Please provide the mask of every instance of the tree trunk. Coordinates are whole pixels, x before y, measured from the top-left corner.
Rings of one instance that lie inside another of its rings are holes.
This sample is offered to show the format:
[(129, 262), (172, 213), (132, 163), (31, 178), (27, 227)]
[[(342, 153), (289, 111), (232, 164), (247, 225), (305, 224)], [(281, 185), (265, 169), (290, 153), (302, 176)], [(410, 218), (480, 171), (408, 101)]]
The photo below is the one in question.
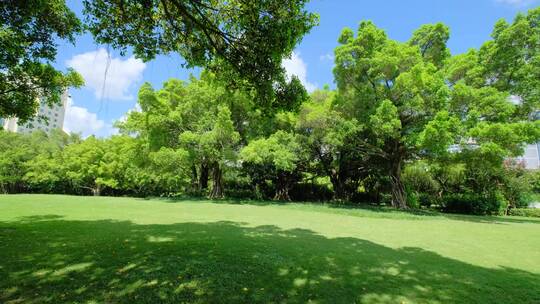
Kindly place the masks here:
[(214, 199), (223, 197), (223, 190), (222, 173), (221, 169), (218, 163), (213, 164), (212, 173), (212, 189), (210, 193), (209, 198)]
[(284, 188), (279, 188), (277, 189), (274, 197), (273, 200), (284, 201), (289, 201), (291, 200), (289, 195), (288, 190), (286, 187), (282, 187)]
[(342, 180), (341, 175), (334, 170), (333, 169), (330, 175), (330, 180), (332, 184), (334, 192), (334, 200), (340, 201), (345, 200), (347, 200), (347, 195), (345, 187), (345, 182)]
[(393, 207), (403, 209), (407, 209), (405, 189), (401, 179), (401, 174), (402, 160), (398, 159), (391, 163), (390, 178), (391, 183), (392, 205)]
[(93, 196), (100, 196), (101, 192), (101, 187), (100, 185), (96, 185), (96, 187), (94, 188), (92, 188), (92, 192)]
[(277, 181), (276, 184), (276, 191), (275, 195), (273, 199), (276, 200), (285, 201), (289, 201), (291, 200), (289, 194), (290, 183), (289, 182), (286, 176), (279, 176)]
[[(200, 170), (199, 180), (198, 187), (199, 185), (199, 190), (205, 190), (208, 188), (209, 172), (209, 168), (208, 164), (202, 162)], [(218, 165), (217, 165), (218, 167), (220, 166)]]
[(195, 191), (199, 190), (198, 176), (196, 167), (193, 164), (191, 167), (192, 174), (191, 181), (191, 186), (193, 191)]

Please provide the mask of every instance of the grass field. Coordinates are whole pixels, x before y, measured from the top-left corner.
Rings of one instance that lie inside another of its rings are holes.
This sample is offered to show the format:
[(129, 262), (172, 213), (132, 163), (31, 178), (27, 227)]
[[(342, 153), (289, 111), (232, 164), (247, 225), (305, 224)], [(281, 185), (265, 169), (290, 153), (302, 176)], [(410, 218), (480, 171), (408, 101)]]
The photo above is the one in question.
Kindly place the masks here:
[(34, 195), (0, 196), (0, 303), (540, 303), (540, 219), (455, 216), (432, 214), (419, 215), (381, 210), (347, 209), (313, 205), (289, 204), (280, 205), (197, 201), (178, 201)]

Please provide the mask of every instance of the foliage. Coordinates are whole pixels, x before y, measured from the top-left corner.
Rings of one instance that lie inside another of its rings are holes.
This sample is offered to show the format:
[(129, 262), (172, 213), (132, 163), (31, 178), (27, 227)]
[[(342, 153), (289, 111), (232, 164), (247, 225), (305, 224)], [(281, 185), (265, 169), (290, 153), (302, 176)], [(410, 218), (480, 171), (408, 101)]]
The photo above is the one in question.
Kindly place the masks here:
[[(444, 26), (438, 25), (432, 30), (428, 30), (424, 27), (417, 31), (410, 43), (401, 43), (388, 39), (385, 33), (370, 22), (361, 22), (356, 38), (350, 29), (344, 30), (339, 40), (341, 44), (335, 49), (336, 65), (334, 71), (340, 95), (339, 103), (342, 110), (363, 125), (365, 140), (361, 143), (365, 148), (365, 153), (381, 158), (387, 165), (386, 170), (392, 184), (392, 205), (405, 208), (405, 195), (401, 175), (403, 163), (421, 152), (420, 147), (426, 152), (432, 147), (421, 140), (423, 133), (445, 126), (429, 122), (441, 120), (446, 110), (449, 89), (446, 85), (443, 73), (431, 63), (437, 53), (447, 53), (445, 41), (427, 45), (418, 45), (433, 35), (445, 40), (445, 33), (434, 33), (433, 31), (448, 31)], [(443, 130), (439, 132), (451, 132), (451, 130)]]
[(527, 14), (519, 13), (510, 25), (505, 19), (499, 20), (495, 25), (491, 35), (493, 39), (485, 43), (481, 48), (478, 55), (485, 74), (485, 79), (492, 79), (492, 86), (502, 91), (506, 91), (520, 99), (520, 112), (526, 115), (537, 110), (540, 105), (540, 47), (540, 22), (540, 6), (530, 10)]
[(429, 207), (434, 204), (439, 200), (440, 186), (433, 176), (432, 168), (428, 163), (419, 161), (405, 166), (402, 175), (403, 182), (405, 186), (407, 197), (407, 205), (412, 208), (417, 208), (422, 205)]
[(17, 117), (21, 123), (33, 117), (39, 106), (40, 99), (49, 105), (59, 104), (61, 95), (69, 87), (80, 87), (83, 83), (82, 77), (70, 68), (65, 74), (55, 69), (50, 63), (56, 58), (57, 44), (55, 39), (62, 39), (74, 43), (74, 36), (82, 31), (82, 26), (75, 14), (67, 6), (64, 0), (31, 0), (25, 1), (8, 0), (0, 2), (0, 72), (0, 117)]
[(530, 182), (531, 188), (532, 191), (536, 193), (540, 194), (540, 170), (536, 170), (534, 171), (530, 171), (528, 174), (528, 178)]
[[(450, 29), (440, 23), (423, 25), (405, 42), (393, 41), (370, 21), (361, 22), (357, 32), (344, 28), (335, 51), (336, 91), (326, 87), (308, 94), (297, 77), (285, 78), (274, 67), (308, 28), (312, 15), (303, 10), (304, 1), (295, 1), (276, 7), (282, 0), (246, 2), (213, 1), (210, 7), (206, 1), (149, 1), (150, 11), (135, 3), (112, 0), (87, 1), (85, 10), (92, 29), (102, 39), (122, 48), (135, 46), (135, 54), (149, 59), (158, 54), (179, 51), (189, 63), (210, 66), (197, 77), (191, 76), (186, 80), (170, 79), (159, 89), (145, 82), (140, 88), (137, 101), (139, 107), (116, 124), (122, 134), (105, 139), (91, 137), (84, 140), (63, 136), (0, 134), (0, 184), (3, 192), (34, 192), (150, 196), (198, 195), (213, 198), (233, 197), (255, 199), (333, 201), (389, 205), (400, 208), (440, 208), (449, 212), (499, 214), (526, 205), (531, 199), (531, 192), (538, 189), (535, 174), (526, 172), (514, 159), (522, 154), (525, 144), (540, 141), (540, 120), (535, 120), (538, 114), (536, 65), (537, 51), (532, 49), (536, 42), (538, 8), (517, 16), (513, 23), (498, 22), (490, 40), (479, 49), (453, 56), (446, 47)], [(239, 76), (230, 65), (240, 64), (245, 58), (235, 58), (237, 43), (271, 27), (281, 28), (287, 24), (300, 26), (287, 33), (277, 32), (241, 52), (253, 53), (265, 43), (277, 37), (287, 40), (262, 52), (263, 56), (277, 56), (257, 72), (262, 84), (270, 80), (273, 96), (267, 101), (249, 83), (250, 69), (261, 64), (257, 59), (244, 66), (246, 74)], [(247, 36), (217, 47), (209, 40), (222, 37), (203, 34), (212, 28), (226, 36), (241, 32)], [(175, 27), (187, 27), (184, 35), (162, 42), (165, 37), (179, 34)], [(296, 16), (283, 24), (269, 16)], [(253, 27), (251, 17), (264, 20), (261, 28)], [(141, 12), (141, 19), (126, 18), (125, 13)], [(172, 20), (167, 14), (172, 13), (183, 18)], [(201, 17), (218, 23), (200, 23)], [(268, 14), (256, 14), (270, 8)], [(269, 107), (259, 107), (269, 101)]]
[(443, 196), (442, 201), (442, 207), (445, 212), (456, 213), (480, 215), (504, 215), (507, 207), (507, 202), (502, 194), (498, 193), (488, 196), (475, 193), (454, 193)]
[(425, 162), (417, 162), (406, 166), (405, 167), (402, 174), (403, 182), (405, 183), (406, 187), (414, 191), (419, 192), (434, 194), (439, 191), (439, 185), (437, 181), (433, 178), (431, 170), (432, 170), (431, 166)]
[(506, 161), (504, 170), (502, 187), (502, 192), (508, 203), (508, 208), (514, 208), (527, 207), (532, 200), (531, 193), (531, 180), (523, 165), (514, 161)]
[(356, 190), (355, 181), (358, 177), (355, 173), (360, 165), (355, 150), (355, 137), (360, 128), (355, 119), (347, 120), (334, 106), (336, 94), (327, 88), (313, 92), (310, 101), (303, 104), (299, 111), (295, 129), (299, 134), (303, 145), (307, 148), (311, 160), (308, 171), (317, 176), (329, 177), (334, 193), (334, 198), (338, 200), (346, 200), (351, 198), (351, 194)]
[(59, 190), (60, 186), (55, 184), (62, 181), (62, 177), (58, 170), (59, 163), (57, 158), (64, 147), (69, 144), (79, 142), (79, 137), (75, 135), (68, 136), (68, 135), (59, 130), (54, 130), (49, 136), (40, 130), (30, 135), (24, 135), (13, 133), (0, 131), (0, 191), (6, 193), (29, 191), (46, 191)]
[(242, 86), (242, 79), (246, 80), (264, 96), (274, 91), (272, 85), (283, 78), (282, 59), (290, 54), (298, 42), (318, 22), (318, 16), (305, 10), (306, 0), (212, 1), (208, 0), (200, 1), (191, 0), (185, 1), (172, 0), (148, 1), (143, 5), (137, 2), (127, 2), (119, 0), (84, 0), (86, 20), (90, 31), (100, 43), (108, 44), (125, 52), (131, 46), (136, 56), (145, 60), (149, 60), (160, 54), (178, 53), (185, 59), (188, 66), (202, 66), (211, 67), (226, 74), (233, 74), (225, 79)]
[[(538, 16), (540, 9), (532, 9), (527, 16), (518, 15), (511, 26), (502, 21), (496, 24), (493, 36), (494, 40), (486, 42), (479, 51), (472, 50), (465, 54), (451, 57), (446, 45), (449, 35), (448, 28), (442, 24), (424, 25), (414, 32), (410, 42), (402, 43), (388, 39), (385, 33), (369, 21), (361, 22), (356, 35), (351, 29), (344, 29), (339, 39), (340, 45), (335, 49), (336, 64), (334, 72), (338, 88), (336, 106), (347, 118), (356, 119), (362, 128), (361, 136), (355, 144), (362, 148), (362, 154), (381, 164), (382, 174), (390, 179), (393, 206), (404, 208), (406, 197), (401, 172), (405, 163), (419, 159), (448, 164), (456, 161), (465, 165), (471, 190), (493, 198), (504, 189), (492, 186), (502, 184), (502, 164), (505, 159), (522, 155), (524, 143), (533, 143), (540, 139), (540, 122), (532, 119), (539, 106), (536, 95), (540, 86), (537, 75), (538, 43)], [(512, 34), (518, 36), (516, 43), (513, 42)]]
[(540, 209), (530, 208), (514, 208), (509, 210), (508, 215), (515, 216), (532, 217), (536, 217), (540, 218)]
[[(242, 137), (239, 131), (248, 132), (240, 129), (251, 118), (246, 109), (251, 106), (245, 94), (238, 91), (229, 91), (210, 73), (204, 72), (199, 79), (192, 77), (189, 83), (174, 79), (167, 81), (161, 90), (156, 91), (147, 83), (140, 88), (138, 102), (142, 110), (129, 113), (126, 121), (118, 124), (122, 132), (135, 135), (141, 140), (148, 143), (149, 151), (158, 151), (164, 148), (172, 149), (178, 153), (183, 153), (185, 158), (184, 167), (177, 169), (191, 176), (192, 190), (206, 191), (211, 173), (213, 184), (209, 196), (217, 198), (223, 196), (223, 186), (222, 177), (223, 171), (227, 165), (235, 160), (234, 149)], [(235, 117), (230, 109), (235, 109)], [(185, 166), (192, 167), (185, 170)]]
[(299, 172), (305, 160), (305, 154), (295, 135), (282, 131), (278, 131), (269, 137), (252, 141), (245, 147), (241, 150), (240, 155), (243, 165), (249, 173), (255, 183), (264, 183), (265, 180), (272, 180), (276, 188), (274, 199), (279, 200), (290, 200), (289, 191), (292, 186), (299, 178)]

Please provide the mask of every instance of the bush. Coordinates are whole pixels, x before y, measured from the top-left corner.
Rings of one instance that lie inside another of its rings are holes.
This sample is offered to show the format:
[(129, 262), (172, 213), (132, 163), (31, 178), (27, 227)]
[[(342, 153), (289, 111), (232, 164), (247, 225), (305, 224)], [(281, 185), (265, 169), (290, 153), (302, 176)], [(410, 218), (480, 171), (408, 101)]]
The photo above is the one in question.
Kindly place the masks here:
[(225, 197), (229, 198), (238, 199), (248, 199), (257, 200), (265, 198), (263, 193), (259, 189), (259, 187), (252, 185), (251, 181), (247, 178), (240, 176), (235, 175), (231, 177), (227, 176), (224, 180), (224, 193)]
[(428, 194), (423, 193), (419, 193), (418, 196), (420, 206), (423, 207), (429, 208), (434, 204), (438, 204), (438, 199), (436, 196)]
[(540, 170), (536, 170), (534, 171), (530, 171), (527, 173), (529, 181), (531, 188), (532, 191), (536, 193), (540, 193)]
[(420, 207), (420, 203), (419, 194), (414, 191), (410, 190), (408, 189), (410, 188), (406, 188), (406, 194), (407, 206), (414, 209), (419, 209)]
[(442, 200), (442, 207), (444, 212), (479, 215), (499, 215), (503, 214), (507, 206), (507, 202), (501, 194), (497, 193), (490, 195), (482, 195), (470, 193), (465, 193), (461, 194), (449, 194), (444, 196)]
[(532, 191), (533, 181), (535, 177), (533, 173), (525, 170), (524, 165), (519, 163), (509, 161), (505, 161), (503, 173), (501, 180), (502, 182), (501, 189), (511, 208), (519, 208), (526, 207), (532, 200)]
[(417, 193), (425, 193), (434, 194), (439, 191), (439, 186), (431, 174), (430, 169), (427, 163), (421, 161), (408, 165), (404, 169), (402, 175), (402, 180), (406, 188)]
[(515, 216), (534, 217), (539, 217), (540, 219), (540, 209), (528, 208), (513, 208), (515, 209), (510, 209), (508, 215)]
[(293, 186), (289, 191), (289, 195), (292, 201), (328, 201), (332, 200), (333, 196), (333, 191), (326, 185), (317, 184), (311, 183), (298, 183)]

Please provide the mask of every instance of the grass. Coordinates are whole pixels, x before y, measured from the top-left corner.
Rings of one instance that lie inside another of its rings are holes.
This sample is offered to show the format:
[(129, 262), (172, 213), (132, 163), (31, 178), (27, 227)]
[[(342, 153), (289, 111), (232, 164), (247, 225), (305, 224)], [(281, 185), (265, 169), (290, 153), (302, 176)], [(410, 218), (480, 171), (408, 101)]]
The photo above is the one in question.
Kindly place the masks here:
[(372, 209), (351, 209), (317, 205), (229, 202), (145, 200), (128, 198), (105, 198), (34, 195), (0, 196), (0, 303), (540, 303), (540, 218), (449, 216), (438, 214), (415, 214)]

